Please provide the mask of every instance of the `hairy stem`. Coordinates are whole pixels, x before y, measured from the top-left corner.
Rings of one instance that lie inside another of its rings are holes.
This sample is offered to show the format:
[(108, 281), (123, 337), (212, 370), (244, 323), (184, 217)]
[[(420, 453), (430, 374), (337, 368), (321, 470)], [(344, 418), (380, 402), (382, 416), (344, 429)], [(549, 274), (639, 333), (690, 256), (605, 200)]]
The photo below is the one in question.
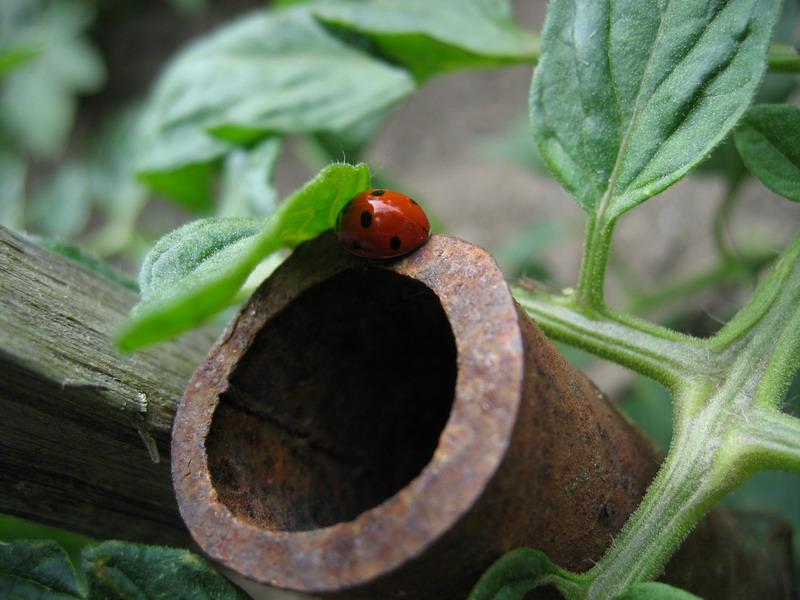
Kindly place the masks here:
[(773, 253), (764, 253), (751, 256), (741, 260), (728, 260), (724, 259), (709, 269), (651, 293), (642, 295), (634, 299), (629, 305), (627, 311), (634, 314), (642, 314), (696, 294), (709, 288), (732, 280), (736, 280), (761, 269), (776, 257)]
[[(800, 472), (800, 420), (776, 411), (789, 379), (800, 361), (800, 242), (799, 235), (756, 291), (752, 301), (718, 335), (722, 341), (715, 339), (705, 346), (707, 370), (685, 370), (674, 375), (683, 383), (677, 386), (674, 440), (667, 457), (645, 497), (607, 553), (588, 574), (587, 598), (611, 598), (632, 584), (657, 577), (672, 554), (706, 510), (753, 472), (770, 467)], [(702, 343), (698, 340), (684, 342), (689, 348)]]
[(608, 222), (601, 216), (590, 216), (587, 221), (585, 241), (581, 267), (575, 300), (580, 305), (597, 309), (605, 306), (604, 295), (604, 288), (605, 276), (614, 228), (614, 222)]
[(749, 416), (746, 423), (741, 427), (735, 449), (743, 456), (751, 470), (775, 469), (788, 471), (800, 474), (800, 419), (796, 417), (771, 409), (759, 409)]
[(559, 296), (513, 287), (513, 293), (522, 306), (544, 331), (552, 337), (626, 366), (640, 373), (651, 377), (669, 387), (674, 389), (690, 375), (709, 364), (709, 357), (702, 341), (627, 315), (619, 315), (607, 309), (596, 309), (578, 305), (571, 296)]
[(710, 342), (711, 347), (716, 351), (721, 353), (726, 350), (735, 350), (740, 345), (746, 342), (746, 338), (755, 334), (754, 330), (757, 326), (761, 329), (768, 327), (776, 334), (776, 328), (783, 330), (782, 324), (797, 310), (794, 304), (800, 294), (800, 237), (799, 234), (784, 252), (763, 282), (759, 285), (749, 302), (717, 334)]

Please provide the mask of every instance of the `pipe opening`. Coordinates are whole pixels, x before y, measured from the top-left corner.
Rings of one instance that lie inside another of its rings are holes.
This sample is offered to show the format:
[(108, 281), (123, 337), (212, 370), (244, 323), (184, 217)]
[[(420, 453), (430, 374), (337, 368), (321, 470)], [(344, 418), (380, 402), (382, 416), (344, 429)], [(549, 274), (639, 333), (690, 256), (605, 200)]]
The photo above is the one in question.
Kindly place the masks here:
[(422, 283), (378, 268), (348, 270), (307, 290), (264, 326), (231, 375), (229, 388), (220, 398), (206, 443), (211, 479), (221, 501), (236, 515), (266, 529), (290, 531), (311, 530), (350, 520), (395, 494), (417, 476), (431, 459), (448, 418), (454, 395), (457, 365), (455, 339), (438, 297)]

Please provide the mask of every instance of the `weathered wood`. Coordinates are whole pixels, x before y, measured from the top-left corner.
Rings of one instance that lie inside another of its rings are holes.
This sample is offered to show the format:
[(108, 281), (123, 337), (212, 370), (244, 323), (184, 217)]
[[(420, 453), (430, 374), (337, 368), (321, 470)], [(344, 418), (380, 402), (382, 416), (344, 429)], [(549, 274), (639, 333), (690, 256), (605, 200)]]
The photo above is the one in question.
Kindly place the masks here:
[(113, 335), (137, 298), (133, 293), (67, 259), (54, 254), (0, 227), (0, 511), (33, 519), (99, 537), (163, 543), (187, 543), (189, 537), (179, 517), (171, 485), (169, 465), (169, 436), (174, 410), (188, 378), (204, 356), (213, 339), (206, 332), (194, 332), (168, 344), (132, 354), (122, 353), (113, 346)]

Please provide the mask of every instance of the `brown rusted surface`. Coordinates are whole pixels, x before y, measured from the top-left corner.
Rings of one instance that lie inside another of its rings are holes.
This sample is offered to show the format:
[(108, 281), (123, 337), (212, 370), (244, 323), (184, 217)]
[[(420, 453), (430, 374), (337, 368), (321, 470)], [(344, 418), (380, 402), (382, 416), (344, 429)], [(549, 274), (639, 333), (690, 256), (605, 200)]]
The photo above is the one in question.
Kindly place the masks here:
[(645, 437), (611, 406), (590, 381), (566, 361), (514, 301), (493, 259), (483, 250), (452, 237), (434, 236), (422, 249), (398, 261), (378, 264), (348, 256), (329, 234), (302, 246), (257, 292), (231, 324), (191, 380), (177, 413), (173, 433), (173, 478), (181, 514), (199, 546), (216, 561), (257, 582), (318, 595), (376, 600), (384, 598), (462, 599), (483, 570), (506, 551), (521, 546), (538, 547), (563, 566), (583, 571), (598, 559), (640, 499), (657, 467), (657, 454)]

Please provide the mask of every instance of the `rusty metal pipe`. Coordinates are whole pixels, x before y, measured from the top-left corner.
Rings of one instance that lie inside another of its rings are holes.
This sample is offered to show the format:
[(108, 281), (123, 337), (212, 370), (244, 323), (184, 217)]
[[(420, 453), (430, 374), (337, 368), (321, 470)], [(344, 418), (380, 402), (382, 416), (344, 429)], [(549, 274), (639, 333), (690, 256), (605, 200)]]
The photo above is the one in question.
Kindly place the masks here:
[(195, 540), (210, 557), (251, 580), (290, 590), (343, 598), (463, 598), (482, 571), (504, 552), (520, 546), (535, 546), (569, 569), (586, 570), (599, 557), (640, 500), (658, 465), (658, 454), (647, 439), (618, 413), (586, 377), (569, 364), (515, 303), (496, 263), (485, 251), (457, 239), (436, 235), (418, 252), (395, 262), (369, 263), (345, 254), (330, 234), (301, 246), (261, 287), (233, 321), (190, 381), (173, 425), (172, 475), (181, 513)]

